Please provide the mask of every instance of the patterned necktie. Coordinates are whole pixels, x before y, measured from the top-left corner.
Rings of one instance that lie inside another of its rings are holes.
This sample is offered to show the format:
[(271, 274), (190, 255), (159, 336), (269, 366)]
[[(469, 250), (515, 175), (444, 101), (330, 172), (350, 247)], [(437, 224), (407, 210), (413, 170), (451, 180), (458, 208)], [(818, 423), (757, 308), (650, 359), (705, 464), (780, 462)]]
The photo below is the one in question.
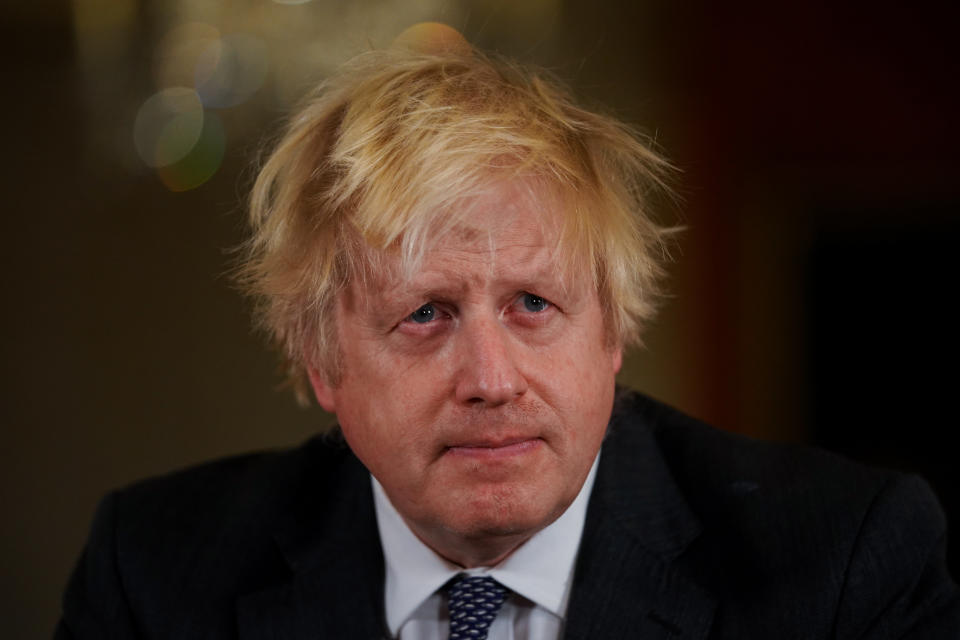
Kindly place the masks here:
[(450, 620), (450, 640), (485, 640), (490, 626), (504, 602), (508, 592), (506, 588), (489, 576), (472, 576), (460, 575), (450, 584), (448, 594), (448, 604)]

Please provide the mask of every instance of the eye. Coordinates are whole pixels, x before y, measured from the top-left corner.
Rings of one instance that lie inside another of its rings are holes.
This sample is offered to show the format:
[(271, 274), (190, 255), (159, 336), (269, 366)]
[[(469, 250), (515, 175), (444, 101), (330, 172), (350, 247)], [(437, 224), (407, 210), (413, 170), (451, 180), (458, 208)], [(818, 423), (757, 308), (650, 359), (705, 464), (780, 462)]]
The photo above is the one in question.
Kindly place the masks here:
[(521, 298), (525, 310), (535, 313), (545, 311), (551, 304), (545, 299), (532, 293), (524, 293)]
[(409, 320), (415, 323), (424, 324), (431, 322), (436, 316), (436, 309), (432, 302), (421, 306), (408, 317)]

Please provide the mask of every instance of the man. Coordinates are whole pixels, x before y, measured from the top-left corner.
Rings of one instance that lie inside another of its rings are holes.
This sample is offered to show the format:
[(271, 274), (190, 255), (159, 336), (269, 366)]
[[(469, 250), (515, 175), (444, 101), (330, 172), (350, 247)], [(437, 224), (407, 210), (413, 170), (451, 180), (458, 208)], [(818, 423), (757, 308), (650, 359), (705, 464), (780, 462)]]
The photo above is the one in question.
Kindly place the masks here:
[(823, 453), (755, 442), (721, 433), (637, 394), (615, 389), (622, 354), (651, 312), (665, 232), (648, 217), (646, 194), (660, 184), (666, 164), (623, 124), (578, 107), (553, 80), (476, 52), (445, 30), (428, 48), (405, 45), (359, 57), (309, 99), (261, 170), (251, 201), (253, 232), (241, 278), (259, 300), (258, 317), (287, 357), (292, 380), (338, 418), (340, 437), (317, 438), (295, 451), (232, 458), (112, 493), (100, 507), (89, 544), (67, 591), (58, 638), (489, 638), (955, 638), (960, 634), (960, 594), (944, 568), (944, 519), (927, 486), (915, 478), (862, 468)]

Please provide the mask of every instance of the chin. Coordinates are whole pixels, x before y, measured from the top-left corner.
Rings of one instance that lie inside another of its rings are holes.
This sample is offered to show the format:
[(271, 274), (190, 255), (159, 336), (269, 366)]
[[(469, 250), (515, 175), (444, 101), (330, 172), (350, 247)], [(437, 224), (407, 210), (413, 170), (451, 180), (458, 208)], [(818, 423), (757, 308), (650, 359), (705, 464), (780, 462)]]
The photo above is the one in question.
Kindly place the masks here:
[(531, 536), (551, 523), (562, 514), (569, 503), (544, 505), (542, 496), (529, 496), (525, 498), (515, 495), (506, 496), (494, 494), (483, 499), (476, 498), (462, 502), (467, 507), (451, 515), (451, 521), (455, 523), (451, 528), (464, 537), (469, 539), (515, 536)]

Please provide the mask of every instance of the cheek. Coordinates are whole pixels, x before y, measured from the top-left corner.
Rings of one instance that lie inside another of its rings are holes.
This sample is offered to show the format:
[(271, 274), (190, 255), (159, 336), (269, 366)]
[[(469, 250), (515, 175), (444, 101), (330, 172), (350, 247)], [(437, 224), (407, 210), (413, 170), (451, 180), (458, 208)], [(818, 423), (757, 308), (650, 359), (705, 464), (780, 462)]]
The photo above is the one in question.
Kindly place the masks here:
[(551, 374), (565, 380), (565, 383), (581, 394), (609, 383), (615, 376), (620, 366), (620, 351), (612, 350), (605, 339), (605, 334), (593, 327), (579, 332), (550, 358), (551, 362), (549, 367)]
[[(385, 380), (380, 379), (377, 369), (363, 366), (363, 361), (356, 359), (347, 362), (346, 369), (337, 393), (337, 417), (344, 436), (353, 451), (363, 460), (379, 456), (390, 438), (390, 434), (384, 432), (385, 426), (395, 422), (389, 418), (394, 411), (388, 401), (394, 398), (389, 389), (384, 389)], [(377, 397), (376, 402), (370, 400)]]
[(602, 438), (609, 418), (615, 391), (616, 374), (619, 369), (621, 358), (619, 350), (610, 349), (599, 316), (590, 323), (590, 329), (582, 332), (579, 340), (571, 342), (562, 362), (550, 367), (556, 380), (557, 401), (563, 405), (567, 414), (575, 419), (571, 421), (571, 441), (578, 447), (583, 447), (588, 451), (592, 451)]
[(403, 423), (396, 420), (391, 420), (368, 410), (364, 411), (355, 410), (339, 415), (343, 435), (349, 447), (357, 457), (384, 485), (388, 486), (395, 483), (394, 478), (403, 474), (404, 463), (411, 459), (404, 447), (406, 438), (395, 428)]
[[(426, 393), (437, 386), (416, 376), (404, 375), (405, 368), (383, 366), (371, 368), (354, 367), (342, 384), (338, 416), (344, 436), (353, 451), (370, 469), (389, 473), (390, 468), (402, 468), (420, 459), (430, 433), (432, 403)], [(387, 370), (394, 374), (386, 375)]]

